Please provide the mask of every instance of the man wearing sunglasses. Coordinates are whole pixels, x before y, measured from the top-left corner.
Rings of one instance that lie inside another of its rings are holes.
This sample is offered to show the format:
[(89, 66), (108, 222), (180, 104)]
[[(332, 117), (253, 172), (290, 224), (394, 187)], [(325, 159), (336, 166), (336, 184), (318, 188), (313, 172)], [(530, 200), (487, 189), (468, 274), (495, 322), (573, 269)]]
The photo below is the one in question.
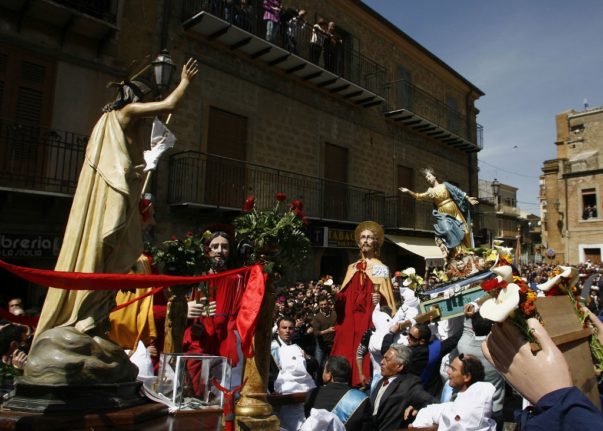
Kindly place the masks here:
[[(456, 334), (442, 341), (436, 338), (432, 339), (432, 333), (427, 324), (421, 323), (413, 325), (408, 331), (407, 338), (408, 346), (412, 352), (412, 357), (410, 362), (407, 367), (409, 372), (420, 377), (424, 388), (433, 395), (439, 393), (442, 387), (440, 378), (436, 370), (438, 368), (442, 358), (456, 347), (461, 334)], [(381, 350), (382, 354), (389, 348), (399, 328), (397, 328), (395, 324), (384, 338)]]

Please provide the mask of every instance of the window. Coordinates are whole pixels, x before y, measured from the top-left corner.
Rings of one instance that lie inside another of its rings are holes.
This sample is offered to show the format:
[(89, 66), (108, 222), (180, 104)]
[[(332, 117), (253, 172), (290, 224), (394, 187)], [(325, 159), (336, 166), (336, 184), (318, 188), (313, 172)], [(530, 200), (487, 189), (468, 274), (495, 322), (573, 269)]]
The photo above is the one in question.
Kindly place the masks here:
[(601, 263), (601, 249), (599, 248), (584, 248), (584, 256), (585, 261), (589, 261), (593, 264), (597, 265)]
[(47, 146), (43, 144), (47, 138), (43, 129), (50, 125), (53, 97), (55, 66), (54, 62), (24, 51), (2, 46), (0, 50), (0, 173), (14, 180), (27, 178), (31, 180), (44, 175)]
[[(398, 219), (397, 225), (401, 227), (415, 227), (416, 209), (416, 202), (414, 198), (408, 194), (404, 193), (398, 193), (399, 198)], [(400, 187), (405, 187), (414, 190), (414, 170), (409, 167), (398, 165), (397, 168), (397, 185)]]
[(458, 102), (453, 96), (448, 96), (446, 102), (448, 108), (447, 113), (447, 125), (449, 130), (456, 134), (461, 134), (461, 129), (463, 121), (461, 114), (459, 113)]
[(247, 130), (247, 117), (219, 109), (212, 106), (209, 113), (207, 144), (207, 151), (209, 155), (207, 160), (205, 184), (205, 202), (209, 204), (224, 207), (239, 208), (245, 197), (247, 189), (245, 160), (246, 156)]
[(594, 188), (582, 189), (582, 219), (585, 220), (598, 217), (597, 210), (597, 204), (596, 191)]
[(341, 220), (346, 220), (348, 212), (347, 209), (348, 195), (347, 191), (348, 171), (348, 152), (347, 148), (342, 147), (328, 143), (324, 143), (324, 200), (323, 211), (326, 218)]

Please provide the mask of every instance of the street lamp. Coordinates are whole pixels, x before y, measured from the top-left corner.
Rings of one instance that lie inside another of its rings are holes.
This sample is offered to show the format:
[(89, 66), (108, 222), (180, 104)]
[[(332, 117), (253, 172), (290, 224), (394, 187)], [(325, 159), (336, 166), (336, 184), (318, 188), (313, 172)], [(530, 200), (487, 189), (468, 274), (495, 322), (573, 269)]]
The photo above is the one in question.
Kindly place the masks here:
[(496, 211), (498, 208), (498, 198), (500, 190), (500, 183), (496, 178), (491, 182), (491, 186), (494, 199), (495, 207)]
[(171, 57), (167, 49), (163, 49), (157, 57), (151, 62), (156, 85), (160, 92), (161, 92), (169, 88), (173, 73), (176, 68), (176, 66)]

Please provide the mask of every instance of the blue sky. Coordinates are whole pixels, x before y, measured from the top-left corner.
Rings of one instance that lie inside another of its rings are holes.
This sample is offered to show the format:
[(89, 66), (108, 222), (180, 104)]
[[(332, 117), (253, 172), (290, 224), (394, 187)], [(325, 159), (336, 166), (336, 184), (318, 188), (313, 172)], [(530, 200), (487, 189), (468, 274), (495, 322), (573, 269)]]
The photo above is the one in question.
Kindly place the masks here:
[(585, 97), (592, 108), (603, 104), (603, 0), (365, 0), (363, 1), (487, 94), (475, 103), (480, 111), (478, 122), (484, 126), (484, 149), (478, 154), (481, 179), (495, 179), (518, 188), (518, 207), (538, 215), (538, 177), (544, 160), (555, 158), (555, 115), (569, 109), (583, 110)]

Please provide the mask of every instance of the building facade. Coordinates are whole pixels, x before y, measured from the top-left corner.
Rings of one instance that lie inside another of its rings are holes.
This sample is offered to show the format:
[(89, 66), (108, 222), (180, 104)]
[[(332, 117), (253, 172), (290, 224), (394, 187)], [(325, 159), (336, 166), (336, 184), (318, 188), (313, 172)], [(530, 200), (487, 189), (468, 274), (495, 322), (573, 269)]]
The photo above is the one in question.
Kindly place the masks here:
[[(389, 233), (407, 238), (433, 238), (431, 204), (414, 202), (396, 191), (401, 185), (419, 191), (428, 188), (419, 169), (432, 166), (440, 179), (450, 181), (472, 195), (477, 194), (477, 153), (482, 147), (482, 133), (474, 103), (484, 93), (451, 68), (359, 0), (305, 1), (307, 25), (285, 21), (293, 15), (294, 2), (283, 0), (283, 15), (268, 35), (262, 0), (249, 2), (172, 0), (153, 2), (42, 0), (33, 2), (0, 0), (0, 98), (2, 108), (0, 142), (0, 228), (3, 244), (2, 259), (35, 267), (53, 267), (83, 157), (87, 137), (102, 108), (114, 95), (105, 84), (130, 78), (165, 48), (179, 65), (192, 55), (200, 61), (200, 74), (169, 123), (178, 140), (177, 146), (162, 158), (149, 190), (155, 195), (157, 224), (153, 234), (158, 242), (195, 228), (231, 221), (239, 212), (246, 195), (255, 195), (258, 206), (271, 207), (276, 191), (304, 201), (313, 247), (312, 261), (300, 278), (313, 278), (329, 273), (340, 279), (358, 251), (351, 237), (355, 224), (368, 218), (383, 224)], [(382, 256), (391, 267), (420, 266), (423, 258), (388, 241)], [(312, 30), (314, 23), (336, 21), (332, 38)], [(7, 284), (19, 285), (4, 274)]]
[(542, 229), (542, 236), (546, 259), (552, 262), (575, 264), (588, 261), (600, 263), (603, 249), (603, 220), (601, 216), (601, 193), (603, 189), (603, 151), (603, 106), (578, 112), (571, 109), (556, 116), (556, 141), (557, 155), (556, 159), (545, 161), (542, 168), (540, 197), (543, 224)]

